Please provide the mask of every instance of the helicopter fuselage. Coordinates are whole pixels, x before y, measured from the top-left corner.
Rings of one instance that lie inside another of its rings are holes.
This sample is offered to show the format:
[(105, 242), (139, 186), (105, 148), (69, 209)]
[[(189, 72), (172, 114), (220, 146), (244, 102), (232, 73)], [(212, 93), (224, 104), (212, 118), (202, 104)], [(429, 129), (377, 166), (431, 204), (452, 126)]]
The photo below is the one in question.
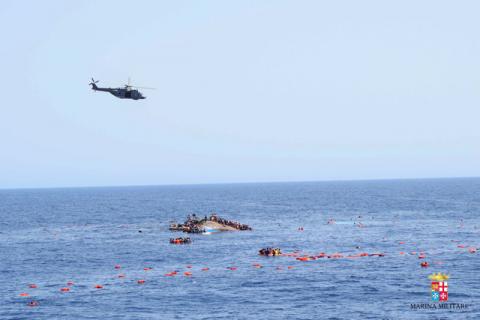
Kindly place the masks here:
[(138, 90), (129, 88), (103, 88), (96, 86), (93, 82), (92, 86), (92, 90), (97, 91), (109, 92), (111, 94), (118, 98), (123, 99), (131, 99), (136, 100), (143, 99), (147, 98), (143, 96)]

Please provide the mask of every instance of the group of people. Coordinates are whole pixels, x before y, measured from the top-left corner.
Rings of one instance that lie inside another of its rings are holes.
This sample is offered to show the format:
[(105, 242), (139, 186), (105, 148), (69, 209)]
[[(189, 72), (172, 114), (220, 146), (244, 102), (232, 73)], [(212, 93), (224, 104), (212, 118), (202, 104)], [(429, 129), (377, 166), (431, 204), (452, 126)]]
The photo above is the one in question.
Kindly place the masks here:
[(278, 256), (282, 254), (280, 248), (261, 248), (263, 249), (259, 250), (259, 255), (268, 256)]
[(190, 224), (188, 225), (184, 225), (183, 230), (183, 232), (190, 233), (204, 233), (205, 231), (205, 229), (198, 226), (194, 224)]
[(205, 229), (199, 226), (201, 222), (207, 221), (206, 215), (204, 219), (200, 219), (194, 214), (191, 215), (189, 214), (186, 221), (184, 222), (182, 231), (188, 233), (201, 233), (205, 232)]
[(187, 218), (183, 224), (170, 224), (170, 230), (175, 231), (182, 231), (188, 233), (202, 233), (206, 230), (200, 226), (208, 221), (216, 222), (225, 226), (229, 226), (238, 230), (252, 230), (252, 228), (246, 224), (242, 224), (236, 221), (233, 221), (218, 217), (216, 213), (211, 213), (210, 217), (204, 216), (204, 218), (200, 218), (195, 214), (188, 214)]
[(173, 244), (187, 244), (191, 243), (191, 239), (189, 237), (183, 238), (184, 237), (181, 237), (177, 238), (170, 238), (170, 243)]
[(247, 230), (251, 230), (253, 229), (249, 226), (248, 225), (239, 223), (239, 222), (227, 220), (222, 218), (218, 217), (216, 213), (212, 213), (209, 219), (211, 221), (215, 222), (235, 228), (235, 229), (244, 231)]
[(211, 213), (210, 217), (204, 216), (204, 218), (200, 218), (195, 214), (188, 214), (187, 218), (183, 224), (172, 223), (169, 229), (172, 231), (182, 231), (188, 233), (204, 233), (206, 228), (202, 227), (209, 221), (216, 222), (225, 226), (228, 226), (238, 230), (253, 230), (250, 226), (238, 222), (225, 219), (218, 217), (216, 213)]
[(199, 226), (201, 222), (207, 221), (207, 217), (205, 215), (205, 218), (200, 220), (196, 215), (197, 214), (192, 214), (191, 216), (190, 213), (187, 217), (186, 221), (182, 224), (173, 223), (171, 224), (169, 229), (172, 231), (182, 231), (188, 233), (201, 233), (205, 232), (205, 229)]

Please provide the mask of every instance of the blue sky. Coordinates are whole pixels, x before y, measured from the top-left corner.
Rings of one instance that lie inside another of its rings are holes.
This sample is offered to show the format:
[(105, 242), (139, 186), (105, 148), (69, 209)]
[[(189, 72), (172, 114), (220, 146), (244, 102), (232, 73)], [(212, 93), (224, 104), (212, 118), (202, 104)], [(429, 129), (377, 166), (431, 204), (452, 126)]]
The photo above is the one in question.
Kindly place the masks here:
[[(0, 188), (275, 181), (480, 176), (480, 92), (479, 1), (469, 1), (111, 1), (3, 1), (0, 10), (0, 25), (2, 32), (0, 85), (3, 89), (0, 122)], [(130, 76), (136, 85), (156, 87), (155, 91), (143, 91), (148, 99), (141, 101), (120, 100), (108, 94), (91, 91), (87, 83), (92, 75), (104, 86), (122, 86)]]

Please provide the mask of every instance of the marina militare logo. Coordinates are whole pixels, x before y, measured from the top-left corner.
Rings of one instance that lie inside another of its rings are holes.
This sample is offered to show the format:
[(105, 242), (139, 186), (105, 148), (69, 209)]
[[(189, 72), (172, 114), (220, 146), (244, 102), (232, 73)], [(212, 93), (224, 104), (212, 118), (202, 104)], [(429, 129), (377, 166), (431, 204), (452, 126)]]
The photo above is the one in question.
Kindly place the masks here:
[(433, 302), (443, 302), (448, 301), (448, 285), (447, 281), (449, 278), (449, 276), (445, 274), (439, 273), (434, 273), (428, 277), (431, 279), (431, 298)]
[(431, 288), (430, 292), (431, 298), (432, 303), (420, 303), (416, 304), (414, 303), (410, 304), (410, 308), (414, 310), (433, 310), (431, 309), (439, 310), (462, 309), (467, 309), (471, 307), (471, 304), (460, 303), (456, 303), (448, 302), (448, 285), (447, 280), (449, 279), (449, 275), (442, 273), (434, 273), (427, 277), (431, 280)]

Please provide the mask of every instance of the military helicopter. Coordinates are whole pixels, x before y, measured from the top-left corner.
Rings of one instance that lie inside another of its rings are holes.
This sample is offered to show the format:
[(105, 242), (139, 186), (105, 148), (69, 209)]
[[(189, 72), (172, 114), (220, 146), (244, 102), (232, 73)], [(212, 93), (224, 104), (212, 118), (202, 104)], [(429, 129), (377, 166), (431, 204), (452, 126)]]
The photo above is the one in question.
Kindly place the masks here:
[(94, 78), (91, 78), (91, 83), (89, 83), (94, 91), (101, 91), (108, 92), (118, 98), (123, 99), (131, 99), (136, 100), (143, 99), (147, 98), (141, 94), (137, 89), (155, 89), (153, 88), (143, 87), (131, 86), (129, 77), (128, 82), (123, 88), (103, 88), (96, 85), (99, 81), (95, 81)]

